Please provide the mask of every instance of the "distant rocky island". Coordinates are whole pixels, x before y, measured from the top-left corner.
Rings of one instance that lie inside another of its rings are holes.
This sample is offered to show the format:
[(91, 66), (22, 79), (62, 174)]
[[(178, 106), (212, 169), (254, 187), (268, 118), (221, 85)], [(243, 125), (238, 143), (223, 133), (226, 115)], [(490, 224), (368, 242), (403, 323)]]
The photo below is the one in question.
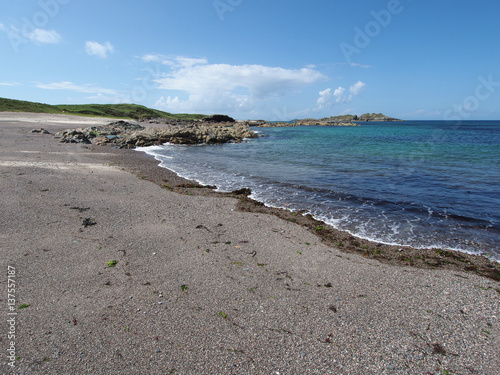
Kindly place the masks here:
[(360, 124), (352, 122), (346, 121), (328, 121), (321, 119), (320, 120), (316, 119), (303, 119), (301, 120), (294, 120), (290, 122), (275, 122), (257, 121), (255, 122), (249, 121), (249, 126), (268, 127), (283, 127), (306, 126), (360, 126)]
[(269, 122), (262, 120), (248, 122), (250, 126), (269, 127), (280, 127), (303, 126), (360, 126), (359, 122), (363, 122), (378, 121), (382, 122), (399, 121), (405, 121), (399, 119), (393, 118), (380, 113), (367, 113), (360, 116), (348, 114), (346, 115), (332, 116), (328, 118), (316, 119), (309, 118), (305, 119), (298, 119), (287, 122)]
[(348, 114), (346, 115), (333, 116), (329, 118), (323, 118), (322, 120), (326, 121), (339, 122), (350, 122), (354, 121), (363, 122), (367, 122), (374, 121), (381, 122), (388, 121), (386, 122), (399, 121), (405, 121), (387, 116), (381, 113), (367, 113), (360, 116)]

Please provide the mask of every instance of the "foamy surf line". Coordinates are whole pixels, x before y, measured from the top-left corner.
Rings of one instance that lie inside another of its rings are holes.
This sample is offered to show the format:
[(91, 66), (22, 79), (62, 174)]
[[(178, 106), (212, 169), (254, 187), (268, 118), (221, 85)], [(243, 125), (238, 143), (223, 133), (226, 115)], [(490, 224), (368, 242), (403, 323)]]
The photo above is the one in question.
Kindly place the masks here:
[(409, 247), (424, 250), (429, 250), (436, 249), (454, 251), (474, 255), (480, 255), (496, 262), (500, 263), (500, 255), (493, 252), (475, 251), (466, 248), (449, 246), (443, 243), (437, 242), (427, 245), (421, 245), (413, 243), (405, 243), (394, 241), (389, 241), (376, 235), (362, 234), (353, 231), (343, 227), (337, 223), (343, 219), (336, 220), (327, 218), (323, 215), (316, 214), (312, 211), (298, 208), (294, 208), (290, 205), (286, 206), (282, 205), (271, 204), (264, 199), (260, 198), (253, 192), (250, 196), (250, 198), (262, 203), (267, 207), (297, 212), (301, 211), (303, 216), (310, 215), (315, 219), (326, 224), (339, 231), (347, 233), (356, 238), (369, 241), (374, 243), (398, 247)]
[[(160, 162), (159, 167), (167, 169), (174, 173), (179, 177), (188, 180), (194, 181), (203, 186), (215, 185), (208, 182), (192, 176), (181, 172), (177, 170), (171, 166), (166, 164), (166, 159), (174, 159), (174, 157), (161, 154), (156, 151), (160, 150), (164, 150), (164, 146), (172, 146), (167, 143), (162, 146), (158, 146), (138, 147), (133, 150), (146, 153), (146, 154), (152, 156), (156, 160)], [(215, 184), (218, 187), (213, 191), (220, 192), (231, 192), (228, 190), (224, 190)], [(183, 147), (181, 146), (174, 146), (177, 147)], [(185, 146), (188, 147), (194, 147), (192, 146)]]
[[(303, 207), (297, 202), (292, 201), (283, 203), (278, 203), (272, 202), (272, 197), (266, 196), (266, 191), (260, 191), (258, 185), (247, 180), (245, 186), (238, 184), (234, 190), (245, 187), (252, 190), (251, 198), (263, 204), (268, 207), (286, 210), (295, 212), (300, 210), (305, 215), (310, 214), (313, 218), (326, 224), (337, 230), (347, 233), (357, 238), (380, 244), (403, 247), (411, 247), (417, 249), (439, 249), (456, 251), (473, 255), (481, 255), (495, 261), (500, 262), (500, 256), (494, 252), (489, 252), (481, 250), (471, 250), (470, 248), (457, 246), (451, 246), (437, 240), (426, 244), (418, 244), (418, 236), (407, 242), (394, 240), (389, 240), (382, 235), (377, 235), (377, 233), (362, 233), (351, 230), (342, 226), (342, 222), (351, 218), (345, 217), (335, 219), (329, 218), (326, 214), (315, 212), (309, 208)], [(165, 150), (165, 146), (172, 146), (167, 144), (164, 146), (153, 146), (135, 149), (154, 157), (154, 159), (160, 162), (159, 166), (168, 169), (180, 177), (197, 182), (202, 185), (216, 185), (216, 192), (228, 192), (232, 190), (218, 183), (213, 181), (208, 177), (195, 176), (196, 172), (191, 173), (187, 172), (181, 172), (174, 167), (168, 164), (168, 160), (172, 160), (176, 157), (163, 155), (161, 152)], [(394, 222), (392, 230), (397, 230), (399, 227), (399, 222)], [(235, 181), (227, 181), (228, 187), (236, 182)], [(280, 189), (274, 185), (273, 189)]]

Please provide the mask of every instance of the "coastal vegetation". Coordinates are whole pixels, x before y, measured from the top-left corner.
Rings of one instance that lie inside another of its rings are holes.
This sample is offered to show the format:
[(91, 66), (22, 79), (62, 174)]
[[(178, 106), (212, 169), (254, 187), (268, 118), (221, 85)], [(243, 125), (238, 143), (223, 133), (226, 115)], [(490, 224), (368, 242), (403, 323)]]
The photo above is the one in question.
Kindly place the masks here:
[[(164, 122), (166, 120), (175, 120), (190, 121), (201, 120), (212, 123), (236, 123), (234, 119), (226, 115), (222, 115), (218, 114), (210, 116), (202, 114), (174, 114), (158, 110), (135, 104), (87, 104), (75, 105), (67, 104), (55, 105), (26, 101), (17, 100), (4, 98), (0, 98), (0, 112), (21, 112), (38, 113), (61, 114), (94, 117), (101, 117), (123, 119), (131, 119), (139, 121), (152, 121), (158, 123)], [(336, 126), (358, 126), (357, 122), (380, 121), (403, 121), (380, 113), (366, 113), (360, 116), (348, 114), (319, 119), (298, 119), (291, 122), (269, 122), (261, 120), (247, 122), (251, 126), (260, 126), (267, 127), (317, 125)]]
[(5, 98), (0, 98), (0, 112), (22, 112), (39, 113), (60, 114), (84, 116), (129, 119), (139, 120), (162, 119), (193, 120), (205, 118), (207, 115), (197, 114), (174, 114), (158, 110), (135, 104), (94, 104), (72, 105), (52, 105), (41, 103), (9, 99)]

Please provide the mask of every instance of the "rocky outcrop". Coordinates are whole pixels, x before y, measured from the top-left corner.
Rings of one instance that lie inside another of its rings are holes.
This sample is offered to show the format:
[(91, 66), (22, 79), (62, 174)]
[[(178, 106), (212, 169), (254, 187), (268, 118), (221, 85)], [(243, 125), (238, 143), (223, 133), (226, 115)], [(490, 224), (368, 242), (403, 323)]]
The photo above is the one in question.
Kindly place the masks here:
[(231, 142), (240, 142), (247, 138), (254, 138), (258, 136), (248, 129), (248, 125), (241, 123), (219, 123), (217, 124), (200, 121), (184, 121), (180, 124), (167, 124), (161, 128), (153, 127), (146, 128), (138, 124), (130, 123), (123, 121), (119, 121), (103, 126), (63, 131), (54, 136), (64, 143), (82, 143), (87, 144), (92, 143), (100, 145), (111, 143), (120, 148), (127, 148), (144, 147), (154, 145), (160, 145), (165, 143), (194, 145), (192, 144), (219, 144)]
[(126, 148), (141, 147), (162, 144), (168, 142), (172, 144), (219, 144), (233, 142), (240, 142), (247, 138), (256, 138), (256, 134), (248, 130), (248, 126), (241, 124), (227, 125), (229, 124), (220, 124), (218, 125), (202, 123), (193, 124), (188, 126), (178, 127), (154, 128), (150, 128), (144, 131), (134, 133), (122, 140), (121, 145)]
[(60, 139), (60, 142), (67, 143), (78, 143), (89, 144), (93, 143), (100, 144), (115, 142), (134, 132), (146, 129), (141, 125), (124, 121), (118, 121), (102, 126), (96, 126), (72, 130), (68, 130), (54, 134), (56, 138)]
[(55, 138), (61, 139), (60, 140), (60, 142), (67, 143), (77, 143), (90, 144), (92, 143), (89, 138), (89, 133), (86, 132), (82, 129), (79, 129), (75, 130), (70, 130), (58, 133), (55, 134)]
[(265, 122), (266, 123), (261, 123), (253, 126), (264, 127), (283, 127), (306, 126), (359, 126), (361, 125), (351, 122), (336, 122), (320, 120), (310, 119), (306, 119), (302, 120), (296, 120), (293, 122), (281, 122), (271, 123)]
[(347, 122), (358, 121), (363, 122), (374, 121), (378, 121), (382, 122), (387, 121), (404, 121), (399, 119), (398, 119), (387, 116), (381, 113), (366, 113), (360, 116), (347, 114), (348, 115), (333, 116), (329, 118), (321, 119), (327, 121), (336, 121)]
[(367, 113), (360, 116), (358, 121), (390, 121), (388, 122), (397, 121), (403, 121), (403, 120), (398, 119), (387, 116), (381, 113)]
[(205, 118), (202, 120), (206, 122), (223, 123), (234, 123), (237, 121), (235, 120), (229, 116), (225, 115), (220, 115), (216, 114)]
[(50, 132), (43, 128), (39, 128), (41, 129), (34, 129), (30, 132), (32, 133), (47, 134), (51, 134)]

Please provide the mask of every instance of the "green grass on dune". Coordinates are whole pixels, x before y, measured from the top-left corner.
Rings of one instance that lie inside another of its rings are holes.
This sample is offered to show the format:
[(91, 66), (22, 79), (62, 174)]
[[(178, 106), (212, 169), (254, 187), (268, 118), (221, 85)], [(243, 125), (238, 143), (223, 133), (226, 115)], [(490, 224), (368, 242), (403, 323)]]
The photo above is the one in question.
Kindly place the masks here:
[(53, 106), (46, 104), (24, 101), (0, 98), (0, 112), (23, 112), (46, 113), (62, 113), (61, 110)]
[(131, 104), (103, 104), (65, 105), (52, 105), (2, 98), (0, 98), (0, 112), (22, 112), (41, 113), (62, 114), (95, 117), (104, 117), (143, 120), (158, 118), (188, 120), (200, 119), (207, 116), (200, 114), (174, 114), (153, 109), (141, 105)]

